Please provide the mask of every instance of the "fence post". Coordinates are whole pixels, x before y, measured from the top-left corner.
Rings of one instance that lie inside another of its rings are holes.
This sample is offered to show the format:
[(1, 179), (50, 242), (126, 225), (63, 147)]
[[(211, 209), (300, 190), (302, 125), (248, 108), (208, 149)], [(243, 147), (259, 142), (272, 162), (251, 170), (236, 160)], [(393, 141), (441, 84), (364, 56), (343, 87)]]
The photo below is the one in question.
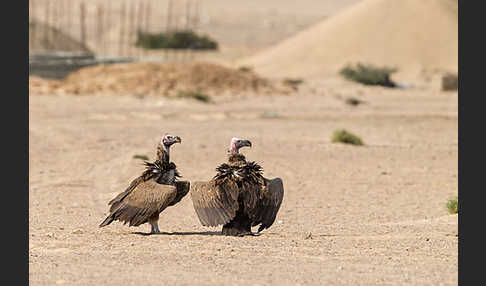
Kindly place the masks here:
[[(111, 5), (109, 0), (108, 2), (106, 2), (106, 11), (104, 19), (105, 19), (104, 27), (107, 27), (106, 31), (108, 32), (110, 31), (111, 23)], [(103, 38), (103, 49), (105, 54), (110, 54), (111, 52), (110, 45), (111, 41), (111, 33), (106, 33)]]
[[(33, 32), (35, 28), (33, 22), (33, 12), (34, 8), (33, 4), (33, 0), (30, 0), (29, 3), (29, 54), (31, 54), (33, 46)], [(31, 27), (31, 22), (32, 24), (32, 30)]]
[[(145, 6), (145, 13), (144, 32), (149, 33), (151, 32), (151, 21), (150, 23), (151, 15), (151, 2), (147, 2)], [(143, 56), (146, 56), (149, 50), (142, 47), (142, 52)]]
[[(143, 22), (144, 8), (144, 4), (143, 2), (139, 2), (138, 5), (137, 14), (138, 14), (137, 18), (135, 36), (135, 44), (138, 38), (138, 33), (142, 30)], [(137, 53), (137, 57), (141, 57), (142, 55), (142, 48), (135, 45), (135, 46)]]
[(124, 50), (123, 47), (123, 43), (125, 32), (125, 15), (126, 9), (125, 2), (122, 3), (122, 4), (120, 16), (121, 17), (120, 22), (120, 27), (119, 46), (119, 52), (120, 56), (122, 55)]
[(48, 49), (49, 41), (49, 10), (50, 4), (49, 0), (47, 0), (45, 4), (45, 13), (44, 28), (45, 26), (44, 32), (43, 47), (44, 49)]
[(98, 50), (102, 52), (103, 54), (105, 53), (104, 49), (103, 40), (103, 6), (99, 3), (98, 2), (97, 9), (97, 30)]
[(86, 3), (82, 2), (80, 4), (80, 30), (81, 42), (83, 45), (83, 46), (87, 47), (86, 40), (86, 24), (85, 19), (86, 15), (85, 4)]

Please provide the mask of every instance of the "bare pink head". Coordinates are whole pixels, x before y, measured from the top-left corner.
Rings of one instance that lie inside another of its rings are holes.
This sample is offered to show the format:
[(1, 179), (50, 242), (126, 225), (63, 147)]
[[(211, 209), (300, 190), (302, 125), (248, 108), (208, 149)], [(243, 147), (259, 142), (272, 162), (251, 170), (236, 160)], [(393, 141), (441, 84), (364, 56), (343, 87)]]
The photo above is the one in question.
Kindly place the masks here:
[(248, 140), (237, 138), (235, 137), (231, 139), (231, 142), (229, 151), (234, 154), (239, 153), (239, 149), (246, 146), (251, 147), (252, 145), (252, 143)]
[(181, 143), (182, 140), (181, 139), (179, 136), (174, 136), (167, 133), (166, 133), (162, 136), (161, 141), (165, 148), (166, 146), (167, 148), (169, 147), (175, 143)]

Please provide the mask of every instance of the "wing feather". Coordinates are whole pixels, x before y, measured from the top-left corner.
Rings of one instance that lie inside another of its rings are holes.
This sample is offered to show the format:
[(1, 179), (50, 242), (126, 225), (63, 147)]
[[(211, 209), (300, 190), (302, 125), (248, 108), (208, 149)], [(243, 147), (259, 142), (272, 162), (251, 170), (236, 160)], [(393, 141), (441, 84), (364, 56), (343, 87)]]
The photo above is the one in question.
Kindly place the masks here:
[(215, 226), (228, 223), (235, 215), (238, 208), (238, 204), (237, 200), (238, 196), (238, 188), (236, 183), (228, 178), (224, 180), (212, 180), (208, 182), (196, 182), (190, 185), (190, 189), (191, 197), (195, 211), (202, 225), (207, 226)]
[(110, 213), (103, 223), (99, 226), (104, 226), (110, 223), (114, 220), (118, 220), (127, 223), (131, 226), (137, 226), (147, 222), (150, 217), (157, 215), (165, 209), (177, 196), (177, 191), (175, 186), (159, 184), (152, 180), (145, 181), (136, 181), (136, 184), (132, 185), (124, 192), (120, 194), (111, 201), (112, 205), (110, 209)]
[(260, 205), (258, 217), (261, 224), (258, 230), (258, 232), (262, 231), (263, 229), (268, 228), (273, 224), (282, 202), (284, 193), (283, 183), (280, 178), (268, 179), (265, 178), (265, 186), (262, 193), (262, 198), (260, 201)]
[(169, 206), (172, 206), (176, 204), (180, 201), (182, 200), (182, 198), (186, 196), (190, 189), (190, 182), (186, 181), (177, 181), (175, 183), (177, 194), (175, 198), (174, 198), (172, 202), (170, 202)]

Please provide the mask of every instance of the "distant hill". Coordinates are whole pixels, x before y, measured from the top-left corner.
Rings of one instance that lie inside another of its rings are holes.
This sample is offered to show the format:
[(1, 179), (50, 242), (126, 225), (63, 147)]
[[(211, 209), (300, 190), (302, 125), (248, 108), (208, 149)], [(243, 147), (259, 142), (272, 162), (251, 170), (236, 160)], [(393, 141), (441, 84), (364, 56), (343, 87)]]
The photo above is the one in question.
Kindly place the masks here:
[(340, 13), (313, 26), (284, 41), (257, 54), (238, 61), (238, 65), (251, 66), (255, 71), (268, 76), (317, 77), (330, 73), (334, 73), (348, 63), (352, 64), (358, 62), (398, 67), (402, 71), (411, 71), (434, 70), (457, 72), (458, 56), (458, 13), (457, 0), (402, 0), (398, 1), (384, 0), (365, 0), (349, 7)]

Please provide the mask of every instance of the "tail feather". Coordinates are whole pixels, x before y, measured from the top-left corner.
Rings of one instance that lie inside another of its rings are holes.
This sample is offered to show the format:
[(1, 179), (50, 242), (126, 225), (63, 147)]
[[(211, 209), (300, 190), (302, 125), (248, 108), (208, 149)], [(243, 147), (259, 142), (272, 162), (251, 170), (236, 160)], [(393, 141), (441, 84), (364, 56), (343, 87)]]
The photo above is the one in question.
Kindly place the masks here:
[(109, 225), (114, 220), (112, 216), (111, 215), (107, 217), (99, 226), (99, 227), (103, 227)]

